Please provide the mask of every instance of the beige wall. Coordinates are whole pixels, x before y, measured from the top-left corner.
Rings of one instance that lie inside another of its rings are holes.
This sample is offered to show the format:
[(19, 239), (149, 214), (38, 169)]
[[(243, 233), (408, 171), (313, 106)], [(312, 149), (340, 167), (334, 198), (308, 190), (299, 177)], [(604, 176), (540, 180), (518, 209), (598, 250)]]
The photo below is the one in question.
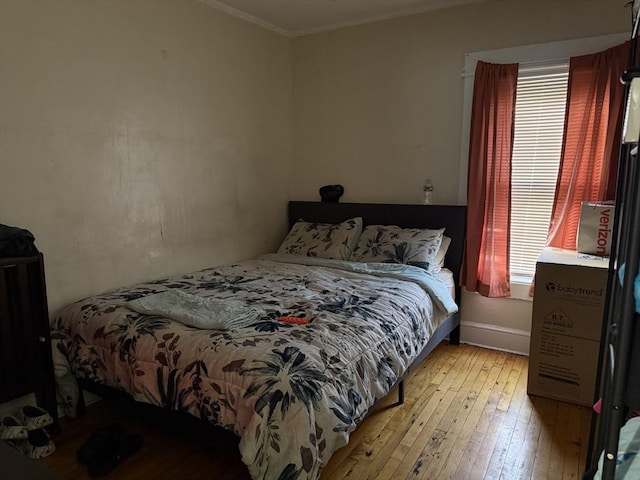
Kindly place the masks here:
[(117, 286), (245, 258), (274, 249), (284, 235), (292, 167), (291, 108), (291, 40), (213, 9), (195, 0), (0, 0), (0, 222), (31, 229), (45, 255), (50, 311), (83, 296)]
[[(485, 2), (303, 37), (294, 40), (294, 171), (292, 197), (302, 199), (318, 199), (318, 186), (340, 182), (345, 188), (344, 201), (420, 203), (423, 180), (430, 176), (435, 186), (435, 203), (456, 203), (466, 195), (466, 185), (460, 193), (459, 178), (467, 173), (460, 168), (464, 84), (462, 77), (466, 53), (624, 32), (630, 28), (630, 13), (623, 0), (577, 1), (534, 1), (503, 0)], [(462, 302), (462, 341), (524, 353), (528, 352), (531, 310), (527, 287), (519, 286), (520, 299), (489, 299), (463, 291)]]
[(415, 203), (420, 201), (422, 184), (428, 175), (434, 182), (436, 203), (457, 203), (461, 135), (464, 55), (470, 52), (628, 31), (629, 13), (624, 0), (574, 1), (568, 0), (536, 1), (499, 0), (485, 2), (303, 37), (294, 40), (294, 169), (293, 198), (318, 199), (318, 186), (329, 183), (341, 183), (345, 188), (344, 201), (369, 201)]

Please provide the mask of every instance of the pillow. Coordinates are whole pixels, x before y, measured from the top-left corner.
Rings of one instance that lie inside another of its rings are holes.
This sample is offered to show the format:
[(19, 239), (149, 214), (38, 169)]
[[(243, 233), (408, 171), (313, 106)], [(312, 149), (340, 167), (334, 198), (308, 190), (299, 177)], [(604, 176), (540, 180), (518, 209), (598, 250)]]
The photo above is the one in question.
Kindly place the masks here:
[(365, 228), (349, 260), (360, 262), (376, 262), (409, 264), (430, 270), (436, 263), (436, 257), (442, 241), (444, 228), (435, 230), (427, 229), (405, 229), (395, 226), (371, 225)]
[(449, 247), (451, 243), (451, 238), (443, 235), (441, 244), (437, 254), (434, 261), (434, 265), (429, 268), (429, 271), (433, 273), (437, 273), (444, 267), (445, 257)]
[(278, 249), (278, 254), (295, 254), (323, 258), (344, 260), (348, 259), (360, 236), (363, 224), (361, 217), (356, 217), (338, 224), (312, 223), (301, 221), (296, 222)]

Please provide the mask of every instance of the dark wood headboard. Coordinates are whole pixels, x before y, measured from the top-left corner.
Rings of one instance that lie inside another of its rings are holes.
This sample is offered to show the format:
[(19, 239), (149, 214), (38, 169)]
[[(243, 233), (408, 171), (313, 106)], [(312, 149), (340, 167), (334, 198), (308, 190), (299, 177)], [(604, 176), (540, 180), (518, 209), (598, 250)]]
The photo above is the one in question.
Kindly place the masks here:
[(445, 260), (445, 266), (453, 271), (457, 286), (460, 282), (460, 276), (465, 240), (467, 206), (447, 205), (415, 205), (391, 204), (337, 203), (291, 201), (289, 205), (289, 227), (301, 219), (308, 222), (337, 223), (353, 217), (362, 217), (364, 225), (396, 225), (403, 228), (445, 228), (445, 235), (452, 239)]

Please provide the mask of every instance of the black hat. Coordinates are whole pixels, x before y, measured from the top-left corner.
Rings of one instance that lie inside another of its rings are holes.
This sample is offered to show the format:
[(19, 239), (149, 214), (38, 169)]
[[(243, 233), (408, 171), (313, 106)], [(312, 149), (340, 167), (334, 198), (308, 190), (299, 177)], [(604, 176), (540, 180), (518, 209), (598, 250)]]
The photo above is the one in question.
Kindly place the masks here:
[(342, 185), (325, 185), (319, 189), (320, 196), (322, 202), (332, 202), (334, 203), (339, 201), (339, 198), (344, 194), (344, 189)]

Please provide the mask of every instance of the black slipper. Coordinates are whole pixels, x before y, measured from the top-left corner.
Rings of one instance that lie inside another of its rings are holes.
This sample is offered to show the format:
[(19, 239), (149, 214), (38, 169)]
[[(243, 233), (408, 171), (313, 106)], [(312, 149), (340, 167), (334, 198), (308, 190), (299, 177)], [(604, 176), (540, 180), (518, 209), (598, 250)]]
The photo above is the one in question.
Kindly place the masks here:
[(77, 450), (77, 458), (80, 464), (88, 464), (94, 458), (107, 452), (113, 451), (118, 445), (120, 439), (124, 433), (123, 427), (118, 424), (113, 424), (96, 429), (85, 443)]
[(101, 454), (91, 459), (88, 464), (88, 472), (91, 477), (98, 477), (103, 476), (109, 473), (116, 467), (118, 463), (134, 454), (142, 447), (143, 439), (141, 435), (137, 434), (129, 434), (121, 437), (115, 449), (109, 451), (105, 451)]

